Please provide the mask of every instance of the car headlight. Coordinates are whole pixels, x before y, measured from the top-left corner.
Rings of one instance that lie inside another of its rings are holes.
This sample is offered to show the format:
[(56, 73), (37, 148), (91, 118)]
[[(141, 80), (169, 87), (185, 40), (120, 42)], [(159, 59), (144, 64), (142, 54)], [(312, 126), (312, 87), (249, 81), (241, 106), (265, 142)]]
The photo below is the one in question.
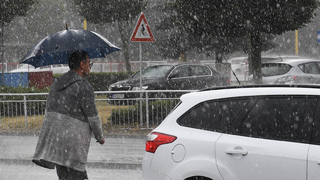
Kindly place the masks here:
[(148, 86), (142, 86), (142, 88), (140, 89), (140, 87), (133, 87), (132, 89), (133, 91), (136, 90), (144, 90), (148, 89)]
[(108, 88), (108, 91), (112, 91), (112, 90), (115, 86), (114, 85), (110, 85)]

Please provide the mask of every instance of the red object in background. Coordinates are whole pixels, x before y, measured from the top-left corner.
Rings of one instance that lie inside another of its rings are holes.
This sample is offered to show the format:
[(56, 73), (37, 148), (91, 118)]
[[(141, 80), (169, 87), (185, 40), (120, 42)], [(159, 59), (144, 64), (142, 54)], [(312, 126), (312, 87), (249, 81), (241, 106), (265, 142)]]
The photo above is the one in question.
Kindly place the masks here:
[(43, 71), (39, 72), (29, 72), (28, 75), (29, 87), (35, 87), (39, 89), (43, 89), (42, 88), (51, 86), (53, 82), (53, 75), (52, 71)]

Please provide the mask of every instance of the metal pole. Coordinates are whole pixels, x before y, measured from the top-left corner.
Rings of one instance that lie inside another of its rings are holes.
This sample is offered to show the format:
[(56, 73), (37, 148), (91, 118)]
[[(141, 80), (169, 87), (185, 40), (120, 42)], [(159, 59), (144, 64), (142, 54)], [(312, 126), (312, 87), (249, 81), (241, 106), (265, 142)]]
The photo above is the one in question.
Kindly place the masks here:
[[(142, 51), (141, 42), (139, 42), (139, 53), (140, 69), (140, 81), (139, 88), (141, 92), (142, 89)], [(142, 126), (143, 120), (142, 104), (142, 91), (140, 94), (140, 126)]]
[(24, 109), (25, 123), (25, 128), (29, 127), (28, 126), (27, 117), (27, 102), (26, 95), (24, 95)]
[(146, 92), (146, 99), (145, 97), (146, 103), (146, 128), (149, 128), (149, 114), (148, 105), (149, 107), (148, 100), (149, 102), (148, 98), (149, 94), (148, 96), (148, 92)]
[(1, 49), (2, 57), (1, 55), (2, 63), (2, 71), (1, 75), (2, 79), (2, 85), (4, 85), (4, 39), (3, 41), (4, 35), (4, 23), (2, 18), (1, 23)]
[[(2, 15), (1, 18), (1, 48), (2, 56), (1, 54), (2, 64), (2, 71), (1, 76), (2, 78), (1, 77), (2, 84), (0, 85), (4, 85), (4, 15)], [(1, 1), (1, 8), (2, 10), (5, 6), (5, 1)]]
[(295, 54), (298, 55), (299, 44), (298, 41), (298, 30), (295, 30)]

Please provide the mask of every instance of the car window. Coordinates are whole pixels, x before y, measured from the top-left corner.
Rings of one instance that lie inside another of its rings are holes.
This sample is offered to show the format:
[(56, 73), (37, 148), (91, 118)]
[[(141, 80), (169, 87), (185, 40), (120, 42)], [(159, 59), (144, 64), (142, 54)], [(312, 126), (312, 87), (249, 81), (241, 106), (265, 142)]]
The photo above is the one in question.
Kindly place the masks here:
[(177, 121), (179, 125), (193, 128), (214, 131), (222, 132), (226, 131), (228, 127), (244, 107), (250, 99), (245, 98), (243, 99), (230, 99), (215, 101), (210, 101), (199, 104), (191, 109), (182, 116)]
[(312, 63), (304, 63), (297, 66), (305, 73), (308, 74), (320, 74), (318, 67), (315, 63), (311, 62)]
[(211, 72), (209, 68), (205, 66), (197, 65), (196, 66), (192, 66), (191, 68), (191, 72), (193, 76), (198, 76), (211, 75)]
[[(163, 65), (159, 66), (149, 66), (143, 69), (142, 72), (142, 77), (149, 77), (153, 78), (160, 77), (165, 77), (172, 68), (174, 66), (168, 65)], [(132, 77), (138, 78), (140, 75), (139, 71), (138, 73), (137, 73)]]
[(299, 97), (293, 96), (291, 97), (274, 97), (268, 98), (268, 97), (259, 99), (257, 103), (253, 107), (247, 115), (244, 120), (242, 124), (242, 129), (240, 133), (246, 136), (270, 139), (274, 139), (298, 142), (309, 142), (311, 137), (311, 131), (316, 104), (316, 97)]
[(185, 65), (181, 66), (180, 66), (173, 70), (172, 75), (171, 73), (171, 78), (178, 78), (185, 77), (189, 77), (191, 73), (190, 70), (191, 72), (191, 68), (189, 66)]
[(292, 66), (288, 64), (276, 63), (264, 63), (266, 64), (262, 64), (262, 69), (261, 67), (262, 75), (265, 76), (273, 76), (285, 74), (291, 70)]

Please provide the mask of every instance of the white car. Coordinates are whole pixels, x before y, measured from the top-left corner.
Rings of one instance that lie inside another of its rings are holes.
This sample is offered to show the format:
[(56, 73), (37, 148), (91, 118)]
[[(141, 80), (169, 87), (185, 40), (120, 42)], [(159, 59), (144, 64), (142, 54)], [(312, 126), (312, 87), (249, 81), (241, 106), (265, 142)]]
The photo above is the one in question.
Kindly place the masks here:
[(320, 164), (320, 86), (312, 86), (267, 85), (263, 86), (252, 86), (221, 88), (191, 93), (181, 96), (181, 103), (166, 117), (162, 123), (147, 136), (146, 145), (146, 151), (143, 159), (142, 168), (143, 180), (273, 180), (277, 179), (304, 180), (319, 180)]
[(19, 64), (19, 67), (16, 69), (9, 71), (12, 72), (33, 72), (48, 71), (52, 71), (54, 75), (55, 74), (61, 74), (65, 73), (69, 71), (69, 66), (66, 64), (58, 64), (47, 66), (36, 68), (35, 69), (32, 65), (24, 64)]
[[(228, 60), (228, 64), (229, 62), (231, 66), (231, 68), (237, 77), (240, 81), (244, 81), (247, 80), (249, 68), (248, 59), (248, 57), (236, 57)], [(232, 79), (230, 80), (235, 81), (235, 77), (232, 73), (231, 78)]]
[[(244, 57), (235, 57), (228, 60), (227, 62), (230, 63), (231, 67), (231, 68), (237, 77), (239, 81), (248, 81), (252, 79), (249, 74), (249, 66), (248, 57), (246, 56)], [(263, 63), (270, 62), (274, 62), (281, 61), (289, 59), (301, 59), (301, 57), (297, 56), (262, 56), (261, 58), (261, 62)], [(236, 81), (236, 78), (232, 72), (231, 77), (231, 81)]]
[(273, 62), (263, 63), (261, 68), (262, 72), (262, 79), (264, 84), (320, 84), (320, 60), (312, 59), (288, 59), (277, 62)]

